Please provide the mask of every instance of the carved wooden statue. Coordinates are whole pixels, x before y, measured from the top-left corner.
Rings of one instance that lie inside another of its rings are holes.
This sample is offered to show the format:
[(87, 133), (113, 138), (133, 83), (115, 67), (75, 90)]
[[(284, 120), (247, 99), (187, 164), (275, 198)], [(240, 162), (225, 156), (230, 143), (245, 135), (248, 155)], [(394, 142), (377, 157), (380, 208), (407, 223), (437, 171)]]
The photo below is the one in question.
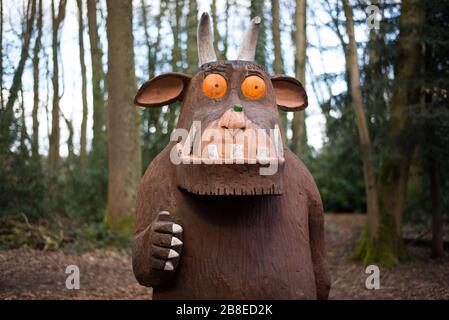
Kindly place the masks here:
[(285, 111), (300, 111), (307, 107), (307, 95), (301, 83), (295, 79), (287, 76), (268, 76), (264, 68), (253, 63), (260, 17), (253, 18), (243, 38), (237, 60), (218, 62), (212, 44), (209, 15), (203, 12), (198, 29), (198, 43), (200, 70), (193, 76), (177, 73), (162, 74), (147, 82), (139, 90), (134, 101), (138, 105), (148, 107), (160, 107), (176, 101), (183, 101), (176, 129), (168, 146), (153, 160), (142, 179), (138, 198), (133, 253), (133, 267), (135, 275), (140, 284), (153, 287), (153, 299), (327, 299), (330, 283), (324, 250), (323, 211), (320, 195), (313, 178), (302, 162), (289, 149), (284, 147), (280, 137), (278, 108)]

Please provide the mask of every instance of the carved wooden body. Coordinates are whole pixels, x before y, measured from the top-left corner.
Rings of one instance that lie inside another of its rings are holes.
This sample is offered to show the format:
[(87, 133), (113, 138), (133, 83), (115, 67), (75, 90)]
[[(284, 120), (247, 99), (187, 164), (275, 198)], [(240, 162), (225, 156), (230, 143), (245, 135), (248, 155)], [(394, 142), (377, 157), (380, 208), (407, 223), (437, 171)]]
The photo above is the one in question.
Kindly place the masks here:
[[(262, 67), (252, 62), (254, 56), (257, 26), (261, 18), (254, 18), (244, 38), (243, 53), (234, 61), (216, 61), (210, 39), (210, 24), (208, 15), (203, 13), (198, 34), (201, 68), (194, 76), (172, 73), (161, 75), (145, 83), (136, 95), (135, 104), (147, 107), (159, 107), (178, 100), (183, 102), (175, 134), (177, 140), (170, 143), (151, 163), (142, 180), (137, 202), (137, 211), (133, 249), (133, 267), (136, 278), (142, 285), (152, 286), (154, 299), (327, 299), (330, 283), (325, 259), (323, 225), (323, 208), (318, 190), (312, 177), (301, 161), (290, 151), (281, 145), (278, 108), (287, 111), (302, 111), (307, 105), (307, 95), (301, 83), (293, 78), (285, 76), (270, 77)], [(267, 175), (258, 169), (265, 166), (277, 168)], [(185, 140), (177, 135), (181, 131), (185, 132), (191, 129)], [(195, 129), (198, 122), (201, 128)]]
[[(235, 197), (194, 195), (176, 187), (175, 168), (168, 160), (169, 146), (150, 165), (142, 181), (137, 212), (137, 217), (140, 228), (144, 228), (154, 219), (157, 212), (164, 210), (169, 211), (174, 221), (184, 227), (182, 256), (177, 271), (169, 282), (153, 288), (153, 299), (307, 299), (326, 298), (329, 290), (329, 285), (326, 267), (323, 255), (323, 215), (320, 197), (312, 177), (299, 159), (286, 149), (286, 166), (284, 172), (287, 192), (281, 196), (243, 196)], [(148, 264), (137, 261), (135, 267), (136, 277), (144, 283), (149, 269)], [(147, 243), (142, 242), (136, 250), (147, 251)]]

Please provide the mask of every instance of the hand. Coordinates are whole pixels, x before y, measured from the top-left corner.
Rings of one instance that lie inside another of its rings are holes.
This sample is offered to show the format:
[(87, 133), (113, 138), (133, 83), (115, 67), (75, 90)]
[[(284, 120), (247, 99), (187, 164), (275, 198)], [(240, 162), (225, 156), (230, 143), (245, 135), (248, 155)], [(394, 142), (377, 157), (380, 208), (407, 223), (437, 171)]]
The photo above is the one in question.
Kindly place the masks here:
[(158, 270), (162, 272), (161, 277), (170, 277), (175, 271), (179, 261), (182, 250), (183, 243), (182, 241), (183, 229), (180, 225), (173, 222), (168, 211), (160, 211), (151, 226), (149, 239), (151, 247), (150, 266), (153, 270)]

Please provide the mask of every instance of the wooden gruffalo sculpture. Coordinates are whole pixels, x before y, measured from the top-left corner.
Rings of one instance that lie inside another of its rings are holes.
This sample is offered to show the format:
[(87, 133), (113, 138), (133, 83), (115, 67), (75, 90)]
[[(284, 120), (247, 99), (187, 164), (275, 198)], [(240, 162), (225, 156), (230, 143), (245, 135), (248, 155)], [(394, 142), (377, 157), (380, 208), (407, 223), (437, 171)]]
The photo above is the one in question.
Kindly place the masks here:
[(163, 74), (143, 84), (136, 95), (135, 104), (147, 107), (159, 107), (179, 100), (183, 102), (176, 129), (168, 146), (153, 160), (142, 179), (137, 202), (137, 211), (133, 249), (133, 271), (140, 284), (153, 287), (153, 299), (327, 299), (330, 285), (324, 249), (323, 210), (319, 192), (311, 175), (302, 162), (289, 150), (283, 147), (278, 128), (279, 120), (278, 108), (285, 111), (301, 111), (307, 106), (307, 95), (301, 83), (293, 78), (285, 76), (269, 77), (264, 69), (253, 62), (260, 18), (253, 19), (244, 36), (237, 61), (217, 61), (212, 43), (209, 16), (205, 12), (201, 18), (198, 30), (198, 44), (200, 69), (193, 77), (179, 73)]

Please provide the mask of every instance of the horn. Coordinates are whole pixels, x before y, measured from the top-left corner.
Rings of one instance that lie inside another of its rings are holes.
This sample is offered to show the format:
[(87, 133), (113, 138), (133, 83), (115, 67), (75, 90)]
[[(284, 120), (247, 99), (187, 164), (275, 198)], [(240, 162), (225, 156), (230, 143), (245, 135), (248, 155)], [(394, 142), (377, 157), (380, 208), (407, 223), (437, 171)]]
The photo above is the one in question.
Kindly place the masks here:
[(261, 22), (261, 19), (258, 15), (251, 20), (250, 24), (247, 29), (240, 45), (240, 50), (238, 54), (237, 60), (254, 61), (257, 43), (258, 36), (259, 26)]
[(214, 49), (213, 44), (211, 32), (211, 28), (209, 15), (206, 11), (201, 15), (200, 22), (198, 28), (197, 40), (198, 42), (198, 48), (199, 64), (202, 65), (209, 62), (216, 61), (217, 59)]

